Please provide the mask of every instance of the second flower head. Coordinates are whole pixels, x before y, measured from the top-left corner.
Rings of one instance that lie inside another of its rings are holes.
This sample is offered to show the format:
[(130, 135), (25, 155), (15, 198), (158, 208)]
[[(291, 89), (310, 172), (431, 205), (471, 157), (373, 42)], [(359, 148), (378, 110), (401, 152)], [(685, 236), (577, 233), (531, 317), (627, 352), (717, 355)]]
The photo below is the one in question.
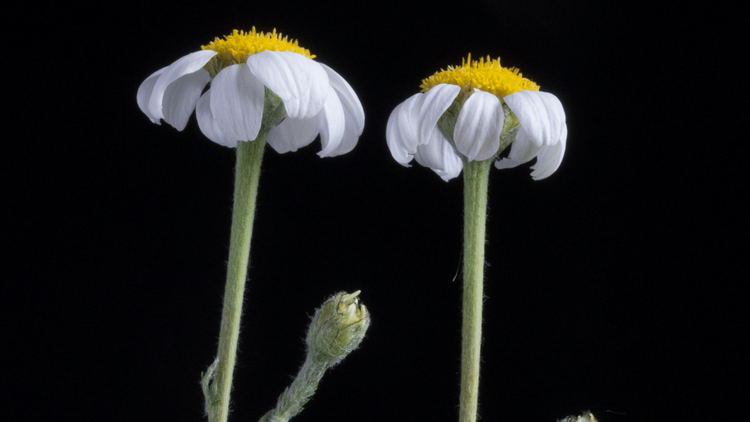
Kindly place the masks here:
[(494, 163), (498, 169), (514, 167), (527, 162), (536, 157), (537, 161), (533, 168), (532, 177), (536, 180), (546, 178), (558, 169), (564, 154), (567, 135), (565, 116), (561, 103), (554, 95), (540, 91), (537, 84), (523, 77), (517, 69), (501, 67), (499, 59), (472, 61), (470, 54), (460, 67), (449, 67), (422, 81), (422, 93), (413, 95), (394, 109), (388, 121), (386, 137), (391, 152), (395, 160), (406, 167), (413, 158), (422, 165), (430, 168), (446, 181), (459, 175), (463, 167), (463, 160), (480, 161), (495, 159), (508, 145), (512, 145), (509, 156)]

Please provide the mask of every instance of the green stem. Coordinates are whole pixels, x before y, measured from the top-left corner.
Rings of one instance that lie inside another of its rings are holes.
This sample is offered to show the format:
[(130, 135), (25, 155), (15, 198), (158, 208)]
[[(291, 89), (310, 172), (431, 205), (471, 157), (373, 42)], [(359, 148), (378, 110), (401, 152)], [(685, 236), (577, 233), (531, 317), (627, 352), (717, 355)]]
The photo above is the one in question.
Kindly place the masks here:
[(289, 387), (282, 393), (277, 402), (277, 406), (262, 417), (259, 422), (286, 422), (301, 412), (304, 406), (315, 392), (319, 383), (325, 372), (330, 366), (330, 361), (309, 353), (304, 363), (297, 376)]
[[(247, 272), (255, 206), (261, 163), (265, 145), (267, 132), (261, 131), (256, 140), (249, 142), (238, 141), (235, 179), (234, 202), (228, 267), (222, 316), (217, 362), (215, 368), (215, 377), (206, 398), (206, 406), (210, 422), (226, 422), (229, 411), (230, 396), (239, 334), (245, 283)], [(208, 379), (214, 372), (209, 368)], [(205, 379), (203, 385), (208, 385)]]
[(464, 162), (464, 265), (463, 270), (464, 280), (461, 370), (460, 422), (475, 422), (477, 418), (482, 312), (486, 222), (489, 170), (492, 160)]

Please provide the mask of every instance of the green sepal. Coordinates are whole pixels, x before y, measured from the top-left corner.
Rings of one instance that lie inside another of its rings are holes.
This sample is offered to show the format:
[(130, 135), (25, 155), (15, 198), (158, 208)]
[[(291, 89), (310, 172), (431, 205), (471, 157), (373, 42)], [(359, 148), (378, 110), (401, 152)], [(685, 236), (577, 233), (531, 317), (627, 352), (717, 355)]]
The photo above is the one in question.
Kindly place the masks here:
[(498, 155), (504, 151), (514, 140), (520, 128), (520, 123), (517, 117), (503, 100), (502, 105), (505, 118), (503, 128), (500, 135), (500, 143), (497, 154), (492, 159), (496, 159)]
[(262, 118), (261, 130), (266, 132), (277, 126), (287, 117), (285, 108), (283, 102), (280, 97), (267, 87), (264, 86), (265, 93), (264, 100), (264, 108)]

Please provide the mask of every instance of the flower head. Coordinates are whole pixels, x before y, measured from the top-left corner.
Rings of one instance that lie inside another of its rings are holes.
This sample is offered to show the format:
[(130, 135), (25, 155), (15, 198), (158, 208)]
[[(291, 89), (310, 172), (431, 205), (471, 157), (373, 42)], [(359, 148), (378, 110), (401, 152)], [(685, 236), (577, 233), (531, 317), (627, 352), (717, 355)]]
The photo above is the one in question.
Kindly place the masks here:
[(275, 31), (269, 33), (257, 32), (255, 28), (247, 32), (235, 30), (223, 39), (217, 38), (199, 51), (187, 55), (148, 77), (139, 87), (137, 98), (139, 107), (157, 125), (162, 119), (179, 130), (183, 130), (194, 109), (201, 131), (212, 141), (230, 147), (236, 147), (238, 141), (253, 141), (261, 130), (268, 132), (267, 141), (279, 153), (294, 151), (309, 144), (320, 134), (322, 146), (321, 157), (340, 155), (352, 150), (363, 130), (364, 114), (360, 101), (348, 83), (337, 73), (325, 65), (314, 61), (315, 55)]
[(518, 69), (501, 67), (499, 59), (472, 61), (470, 54), (460, 67), (451, 66), (422, 81), (422, 92), (414, 95), (395, 108), (389, 117), (386, 137), (391, 152), (396, 161), (407, 167), (413, 158), (422, 165), (431, 168), (446, 181), (457, 176), (463, 168), (463, 161), (482, 161), (497, 158), (508, 145), (512, 145), (508, 157), (500, 159), (495, 164), (498, 169), (514, 167), (537, 158), (531, 177), (537, 180), (549, 177), (560, 165), (565, 149), (567, 129), (562, 105), (554, 95), (540, 91), (537, 84), (523, 77)]
[(364, 337), (370, 323), (369, 313), (364, 305), (360, 304), (359, 296), (360, 290), (350, 294), (341, 292), (330, 298), (317, 310), (311, 322), (306, 340), (309, 352), (333, 364), (338, 362), (358, 347)]

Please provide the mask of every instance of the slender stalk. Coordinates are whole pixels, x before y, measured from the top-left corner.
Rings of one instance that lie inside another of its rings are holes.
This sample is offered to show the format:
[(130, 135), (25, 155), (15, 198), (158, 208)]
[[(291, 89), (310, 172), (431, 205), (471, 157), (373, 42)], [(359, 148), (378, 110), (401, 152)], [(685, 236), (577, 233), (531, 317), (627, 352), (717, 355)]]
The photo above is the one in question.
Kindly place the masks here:
[(464, 162), (464, 265), (463, 270), (464, 280), (461, 369), (461, 389), (459, 422), (476, 422), (477, 416), (482, 315), (486, 217), (489, 170), (492, 160)]
[[(235, 363), (247, 270), (260, 169), (264, 149), (266, 142), (266, 131), (261, 131), (257, 139), (250, 142), (238, 142), (235, 179), (234, 202), (228, 267), (223, 308), (217, 360), (215, 368), (214, 379), (208, 393), (205, 389), (208, 380), (204, 380), (204, 392), (206, 392), (206, 406), (209, 416), (209, 422), (226, 422), (228, 416), (233, 374)], [(209, 369), (209, 379), (213, 371)]]
[(308, 355), (302, 367), (290, 387), (287, 388), (278, 399), (277, 406), (262, 417), (259, 422), (286, 422), (301, 412), (304, 406), (315, 392), (325, 372), (331, 365), (330, 361), (314, 355)]

